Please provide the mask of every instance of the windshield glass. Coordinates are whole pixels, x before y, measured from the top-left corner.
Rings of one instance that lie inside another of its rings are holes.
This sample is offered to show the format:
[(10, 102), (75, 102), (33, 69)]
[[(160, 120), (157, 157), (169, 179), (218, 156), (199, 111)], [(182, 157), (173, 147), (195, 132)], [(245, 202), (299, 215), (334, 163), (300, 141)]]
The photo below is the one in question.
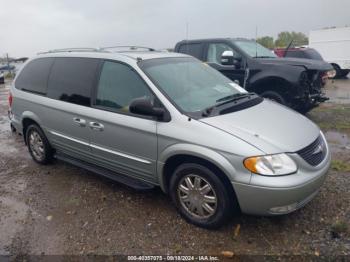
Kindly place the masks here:
[(239, 40), (235, 40), (234, 43), (248, 55), (251, 57), (256, 58), (256, 57), (259, 58), (276, 58), (277, 56), (270, 50), (255, 42), (256, 41)]
[(182, 110), (186, 112), (194, 112), (201, 111), (216, 104), (219, 99), (232, 95), (246, 92), (245, 90), (208, 65), (190, 57), (184, 57), (180, 58), (167, 58), (144, 60), (138, 64), (153, 82), (159, 88), (165, 92), (168, 97)]

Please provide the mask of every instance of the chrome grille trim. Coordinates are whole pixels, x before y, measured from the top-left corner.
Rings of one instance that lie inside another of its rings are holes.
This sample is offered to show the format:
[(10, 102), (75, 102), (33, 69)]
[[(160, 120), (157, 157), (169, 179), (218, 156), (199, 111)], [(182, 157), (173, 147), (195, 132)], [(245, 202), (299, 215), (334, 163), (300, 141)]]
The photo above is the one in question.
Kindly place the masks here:
[(327, 147), (322, 135), (319, 135), (319, 136), (316, 140), (306, 147), (296, 152), (301, 157), (309, 164), (313, 166), (316, 166), (322, 162), (325, 158), (327, 154)]

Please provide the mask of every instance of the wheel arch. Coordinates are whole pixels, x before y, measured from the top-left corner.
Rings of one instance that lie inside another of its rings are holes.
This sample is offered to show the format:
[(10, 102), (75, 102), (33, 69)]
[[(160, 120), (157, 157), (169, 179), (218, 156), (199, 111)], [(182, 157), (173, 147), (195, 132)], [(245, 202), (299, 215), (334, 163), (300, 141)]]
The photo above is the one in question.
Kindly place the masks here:
[(274, 91), (284, 96), (288, 95), (287, 94), (292, 92), (292, 84), (287, 80), (281, 77), (275, 76), (270, 76), (272, 77), (268, 77), (260, 79), (251, 84), (250, 88), (249, 86), (249, 91), (256, 92), (257, 94), (261, 94), (266, 91)]
[(236, 171), (234, 167), (225, 157), (214, 151), (207, 148), (195, 145), (178, 144), (167, 148), (160, 156), (157, 167), (159, 184), (163, 191), (167, 193), (169, 189), (169, 184), (170, 178), (173, 173), (178, 166), (183, 163), (196, 163), (201, 164), (212, 170), (227, 186), (233, 190), (233, 187), (231, 183), (231, 180)]
[(22, 132), (25, 144), (27, 144), (26, 137), (26, 131), (28, 127), (32, 124), (35, 124), (41, 127), (41, 122), (37, 115), (36, 115), (33, 113), (28, 111), (24, 111), (22, 115), (22, 122), (21, 120), (22, 126)]
[(338, 63), (332, 62), (333, 63), (329, 63), (333, 66), (334, 68), (334, 66), (339, 68), (340, 69), (341, 69), (340, 65)]

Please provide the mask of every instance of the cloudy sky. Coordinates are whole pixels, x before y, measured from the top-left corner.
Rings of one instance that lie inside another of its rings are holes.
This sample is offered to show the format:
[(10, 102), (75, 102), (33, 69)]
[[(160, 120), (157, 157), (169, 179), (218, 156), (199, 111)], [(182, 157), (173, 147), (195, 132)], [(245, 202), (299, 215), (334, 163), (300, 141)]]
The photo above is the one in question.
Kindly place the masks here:
[(0, 57), (7, 53), (14, 57), (25, 56), (31, 56), (40, 51), (57, 48), (72, 47), (97, 47), (115, 45), (144, 45), (159, 48), (173, 47), (176, 42), (186, 38), (186, 24), (188, 23), (188, 38), (223, 37), (255, 37), (255, 28), (258, 27), (258, 36), (269, 35), (276, 36), (278, 32), (285, 30), (301, 31), (307, 34), (311, 30), (331, 26), (339, 26), (350, 25), (350, 0), (258, 0), (98, 0), (0, 0)]

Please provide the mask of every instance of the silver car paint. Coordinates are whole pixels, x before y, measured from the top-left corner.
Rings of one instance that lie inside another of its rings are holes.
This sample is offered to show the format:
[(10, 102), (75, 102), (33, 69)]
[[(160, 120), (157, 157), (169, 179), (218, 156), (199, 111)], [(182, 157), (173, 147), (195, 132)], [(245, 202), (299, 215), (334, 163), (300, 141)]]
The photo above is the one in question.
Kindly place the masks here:
[[(137, 65), (137, 58), (146, 59), (187, 56), (181, 54), (152, 52), (108, 53), (97, 52), (89, 53), (76, 53), (43, 54), (38, 57), (89, 57), (121, 61), (133, 67), (146, 82), (170, 113), (171, 122), (159, 122), (72, 104), (21, 91), (12, 86), (11, 91), (14, 98), (12, 108), (14, 116), (11, 121), (17, 130), (22, 130), (22, 120), (27, 117), (36, 121), (43, 129), (52, 145), (60, 151), (81, 159), (127, 175), (135, 177), (160, 186), (165, 192), (166, 188), (163, 169), (166, 162), (170, 157), (178, 155), (188, 155), (200, 157), (213, 163), (227, 176), (236, 192), (241, 209), (246, 213), (270, 215), (269, 208), (306, 198), (320, 186), (329, 167), (330, 155), (317, 167), (310, 166), (294, 152), (308, 145), (316, 139), (320, 132), (319, 128), (304, 116), (272, 102), (265, 101), (251, 108), (220, 116), (205, 118), (200, 120), (190, 119), (178, 111), (158, 89)], [(247, 156), (288, 152), (298, 165), (298, 172), (292, 175), (277, 177), (269, 177), (252, 174), (243, 166), (243, 161)], [(103, 131), (89, 128), (90, 122), (98, 122), (103, 124)], [(84, 120), (85, 125), (78, 124), (73, 120), (77, 118)]]
[(230, 114), (226, 114), (216, 117), (203, 118), (201, 121), (210, 125), (221, 129), (231, 134), (239, 137), (263, 150), (267, 154), (272, 154), (284, 152), (295, 152), (312, 143), (319, 135), (319, 129), (315, 124), (305, 117), (295, 111), (269, 100), (264, 100), (263, 102), (253, 107)]
[(275, 177), (268, 177), (257, 175), (253, 175), (249, 185), (240, 183), (233, 182), (234, 189), (239, 200), (240, 205), (243, 212), (248, 214), (269, 215), (273, 215), (270, 210), (271, 207), (277, 207), (290, 205), (294, 203), (298, 203), (297, 209), (308, 203), (317, 194), (324, 181), (331, 162), (331, 157), (328, 145), (327, 145), (327, 154), (324, 160), (317, 166), (313, 167), (308, 164), (297, 154), (289, 154), (298, 165), (298, 169), (297, 173), (291, 175)]

